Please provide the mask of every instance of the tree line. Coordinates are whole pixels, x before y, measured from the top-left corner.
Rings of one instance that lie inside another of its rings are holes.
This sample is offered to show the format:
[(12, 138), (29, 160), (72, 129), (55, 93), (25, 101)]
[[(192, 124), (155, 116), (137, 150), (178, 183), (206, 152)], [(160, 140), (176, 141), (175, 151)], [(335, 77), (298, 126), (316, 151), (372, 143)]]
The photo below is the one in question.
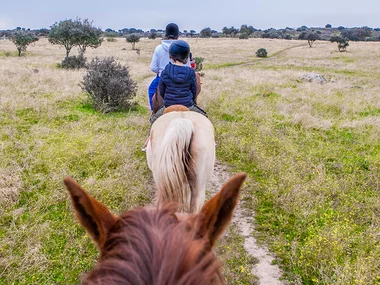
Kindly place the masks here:
[[(282, 29), (275, 29), (273, 28), (261, 30), (249, 25), (244, 24), (236, 28), (233, 26), (229, 27), (225, 26), (220, 32), (209, 27), (204, 28), (198, 32), (195, 30), (184, 30), (179, 32), (182, 37), (221, 37), (256, 38), (288, 39), (304, 39), (304, 33), (306, 32), (310, 33), (313, 32), (317, 34), (321, 40), (329, 40), (333, 36), (341, 36), (351, 41), (380, 41), (380, 28), (372, 28), (367, 26), (361, 27), (355, 27), (351, 28), (342, 26), (334, 27), (330, 24), (327, 24), (323, 27), (311, 27), (303, 26), (296, 28), (287, 27)], [(141, 37), (155, 38), (164, 36), (166, 30), (160, 29), (152, 29), (144, 31), (144, 30), (136, 28), (124, 28), (117, 30), (109, 28), (102, 30), (102, 37), (125, 37), (130, 34), (135, 34)], [(45, 28), (33, 30), (18, 27), (14, 30), (0, 30), (0, 37), (6, 36), (7, 37), (15, 31), (29, 31), (39, 37), (48, 37), (51, 28), (49, 29)]]
[[(27, 46), (35, 42), (41, 37), (48, 37), (50, 43), (62, 45), (66, 48), (66, 61), (70, 52), (73, 47), (78, 47), (79, 55), (79, 59), (83, 58), (85, 52), (87, 47), (96, 48), (101, 45), (103, 38), (111, 39), (117, 37), (125, 37), (127, 41), (132, 44), (132, 49), (135, 49), (135, 43), (139, 41), (141, 37), (147, 37), (151, 39), (164, 36), (165, 31), (161, 29), (152, 29), (145, 31), (135, 28), (124, 28), (117, 31), (109, 28), (102, 30), (96, 27), (87, 19), (82, 20), (78, 18), (74, 20), (70, 19), (54, 23), (49, 29), (45, 29), (32, 30), (19, 27), (10, 31), (0, 31), (0, 36), (4, 38), (8, 37), (16, 46), (19, 57), (22, 51), (26, 51)], [(183, 30), (180, 34), (184, 37), (193, 37), (210, 38), (227, 37), (243, 39), (254, 38), (287, 39), (285, 40), (307, 40), (310, 48), (316, 40), (327, 40), (337, 43), (339, 51), (345, 51), (349, 41), (380, 41), (380, 28), (361, 27), (347, 28), (342, 26), (334, 27), (330, 24), (326, 24), (324, 28), (316, 28), (304, 26), (297, 28), (276, 29), (272, 28), (263, 30), (244, 24), (240, 28), (230, 27), (225, 27), (219, 32), (208, 27), (203, 29), (198, 33), (194, 30)]]

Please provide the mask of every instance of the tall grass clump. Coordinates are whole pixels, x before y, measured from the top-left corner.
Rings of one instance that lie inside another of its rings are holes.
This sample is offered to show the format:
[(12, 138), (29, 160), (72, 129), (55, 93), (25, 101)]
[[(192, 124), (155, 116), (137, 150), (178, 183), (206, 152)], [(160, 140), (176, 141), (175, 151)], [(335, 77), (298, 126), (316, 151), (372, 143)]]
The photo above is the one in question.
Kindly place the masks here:
[(120, 64), (113, 57), (102, 59), (95, 57), (89, 65), (88, 72), (83, 76), (82, 88), (88, 95), (90, 103), (92, 104), (94, 108), (104, 113), (117, 110), (130, 108), (132, 104), (132, 100), (135, 96), (137, 91), (137, 83), (131, 78), (128, 67)]

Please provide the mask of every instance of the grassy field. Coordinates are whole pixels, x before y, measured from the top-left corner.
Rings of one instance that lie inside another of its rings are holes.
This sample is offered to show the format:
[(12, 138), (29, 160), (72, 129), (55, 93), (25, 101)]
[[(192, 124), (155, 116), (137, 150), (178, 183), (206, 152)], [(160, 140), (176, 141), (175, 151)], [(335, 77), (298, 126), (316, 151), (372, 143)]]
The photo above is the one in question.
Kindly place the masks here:
[[(207, 112), (216, 129), (218, 159), (231, 166), (234, 171), (246, 171), (249, 175), (242, 200), (248, 211), (255, 212), (257, 237), (275, 252), (288, 280), (293, 284), (380, 284), (380, 84), (380, 43), (350, 43), (347, 53), (339, 53), (335, 44), (317, 41), (312, 48), (300, 41), (252, 39), (189, 39), (194, 56), (204, 57), (204, 78), (199, 103)], [(159, 40), (143, 40), (137, 45), (141, 52), (139, 56), (125, 40), (106, 42), (98, 49), (87, 51), (87, 58), (113, 56), (130, 66), (132, 77), (138, 82), (137, 107), (129, 112), (99, 114), (86, 104), (86, 95), (81, 92), (80, 82), (85, 71), (67, 71), (56, 68), (66, 51), (42, 39), (29, 49), (24, 57), (17, 57), (12, 42), (0, 40), (0, 284), (75, 284), (95, 263), (97, 253), (89, 238), (74, 219), (62, 179), (70, 174), (115, 213), (136, 206), (150, 203), (152, 196), (152, 178), (141, 149), (148, 130), (147, 86), (154, 77), (149, 69), (151, 55)], [(253, 284), (254, 278), (247, 273), (252, 261), (242, 250), (242, 237), (233, 230), (219, 245), (218, 252), (225, 265), (226, 277), (230, 284)], [(302, 76), (313, 72), (323, 75), (328, 81), (324, 84), (302, 81)], [(255, 57), (256, 49), (267, 48), (269, 57), (261, 60)]]

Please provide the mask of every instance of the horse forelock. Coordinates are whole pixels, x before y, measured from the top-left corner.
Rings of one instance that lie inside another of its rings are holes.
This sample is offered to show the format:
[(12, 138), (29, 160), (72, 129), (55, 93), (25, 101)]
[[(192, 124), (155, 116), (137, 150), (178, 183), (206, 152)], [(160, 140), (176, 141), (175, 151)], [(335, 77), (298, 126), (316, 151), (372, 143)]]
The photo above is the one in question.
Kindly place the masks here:
[(224, 284), (219, 263), (207, 242), (197, 236), (197, 220), (192, 218), (183, 218), (177, 219), (174, 206), (168, 206), (160, 210), (139, 208), (123, 213), (118, 221), (113, 227), (103, 248), (100, 259), (95, 267), (89, 274), (83, 284), (132, 284), (136, 285), (191, 284)]

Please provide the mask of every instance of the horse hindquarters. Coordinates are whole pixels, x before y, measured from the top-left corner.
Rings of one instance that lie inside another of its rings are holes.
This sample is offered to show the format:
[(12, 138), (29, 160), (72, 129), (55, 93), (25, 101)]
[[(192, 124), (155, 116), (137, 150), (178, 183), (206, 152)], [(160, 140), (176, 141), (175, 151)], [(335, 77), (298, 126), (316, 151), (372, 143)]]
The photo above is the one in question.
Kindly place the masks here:
[(152, 162), (152, 170), (155, 182), (157, 186), (157, 200), (158, 206), (168, 202), (174, 202), (180, 205), (180, 210), (187, 212), (190, 212), (191, 193), (189, 185), (189, 171), (188, 169), (191, 158), (189, 151), (193, 136), (194, 126), (191, 120), (183, 118), (180, 118), (170, 121), (161, 141), (160, 146)]
[(191, 189), (191, 212), (198, 212), (202, 207), (205, 201), (206, 186), (211, 177), (214, 170), (215, 160), (215, 148), (214, 129), (210, 122), (206, 118), (202, 123), (202, 128), (197, 128), (193, 138), (190, 151), (192, 159), (189, 168), (192, 174), (189, 178), (189, 182)]

